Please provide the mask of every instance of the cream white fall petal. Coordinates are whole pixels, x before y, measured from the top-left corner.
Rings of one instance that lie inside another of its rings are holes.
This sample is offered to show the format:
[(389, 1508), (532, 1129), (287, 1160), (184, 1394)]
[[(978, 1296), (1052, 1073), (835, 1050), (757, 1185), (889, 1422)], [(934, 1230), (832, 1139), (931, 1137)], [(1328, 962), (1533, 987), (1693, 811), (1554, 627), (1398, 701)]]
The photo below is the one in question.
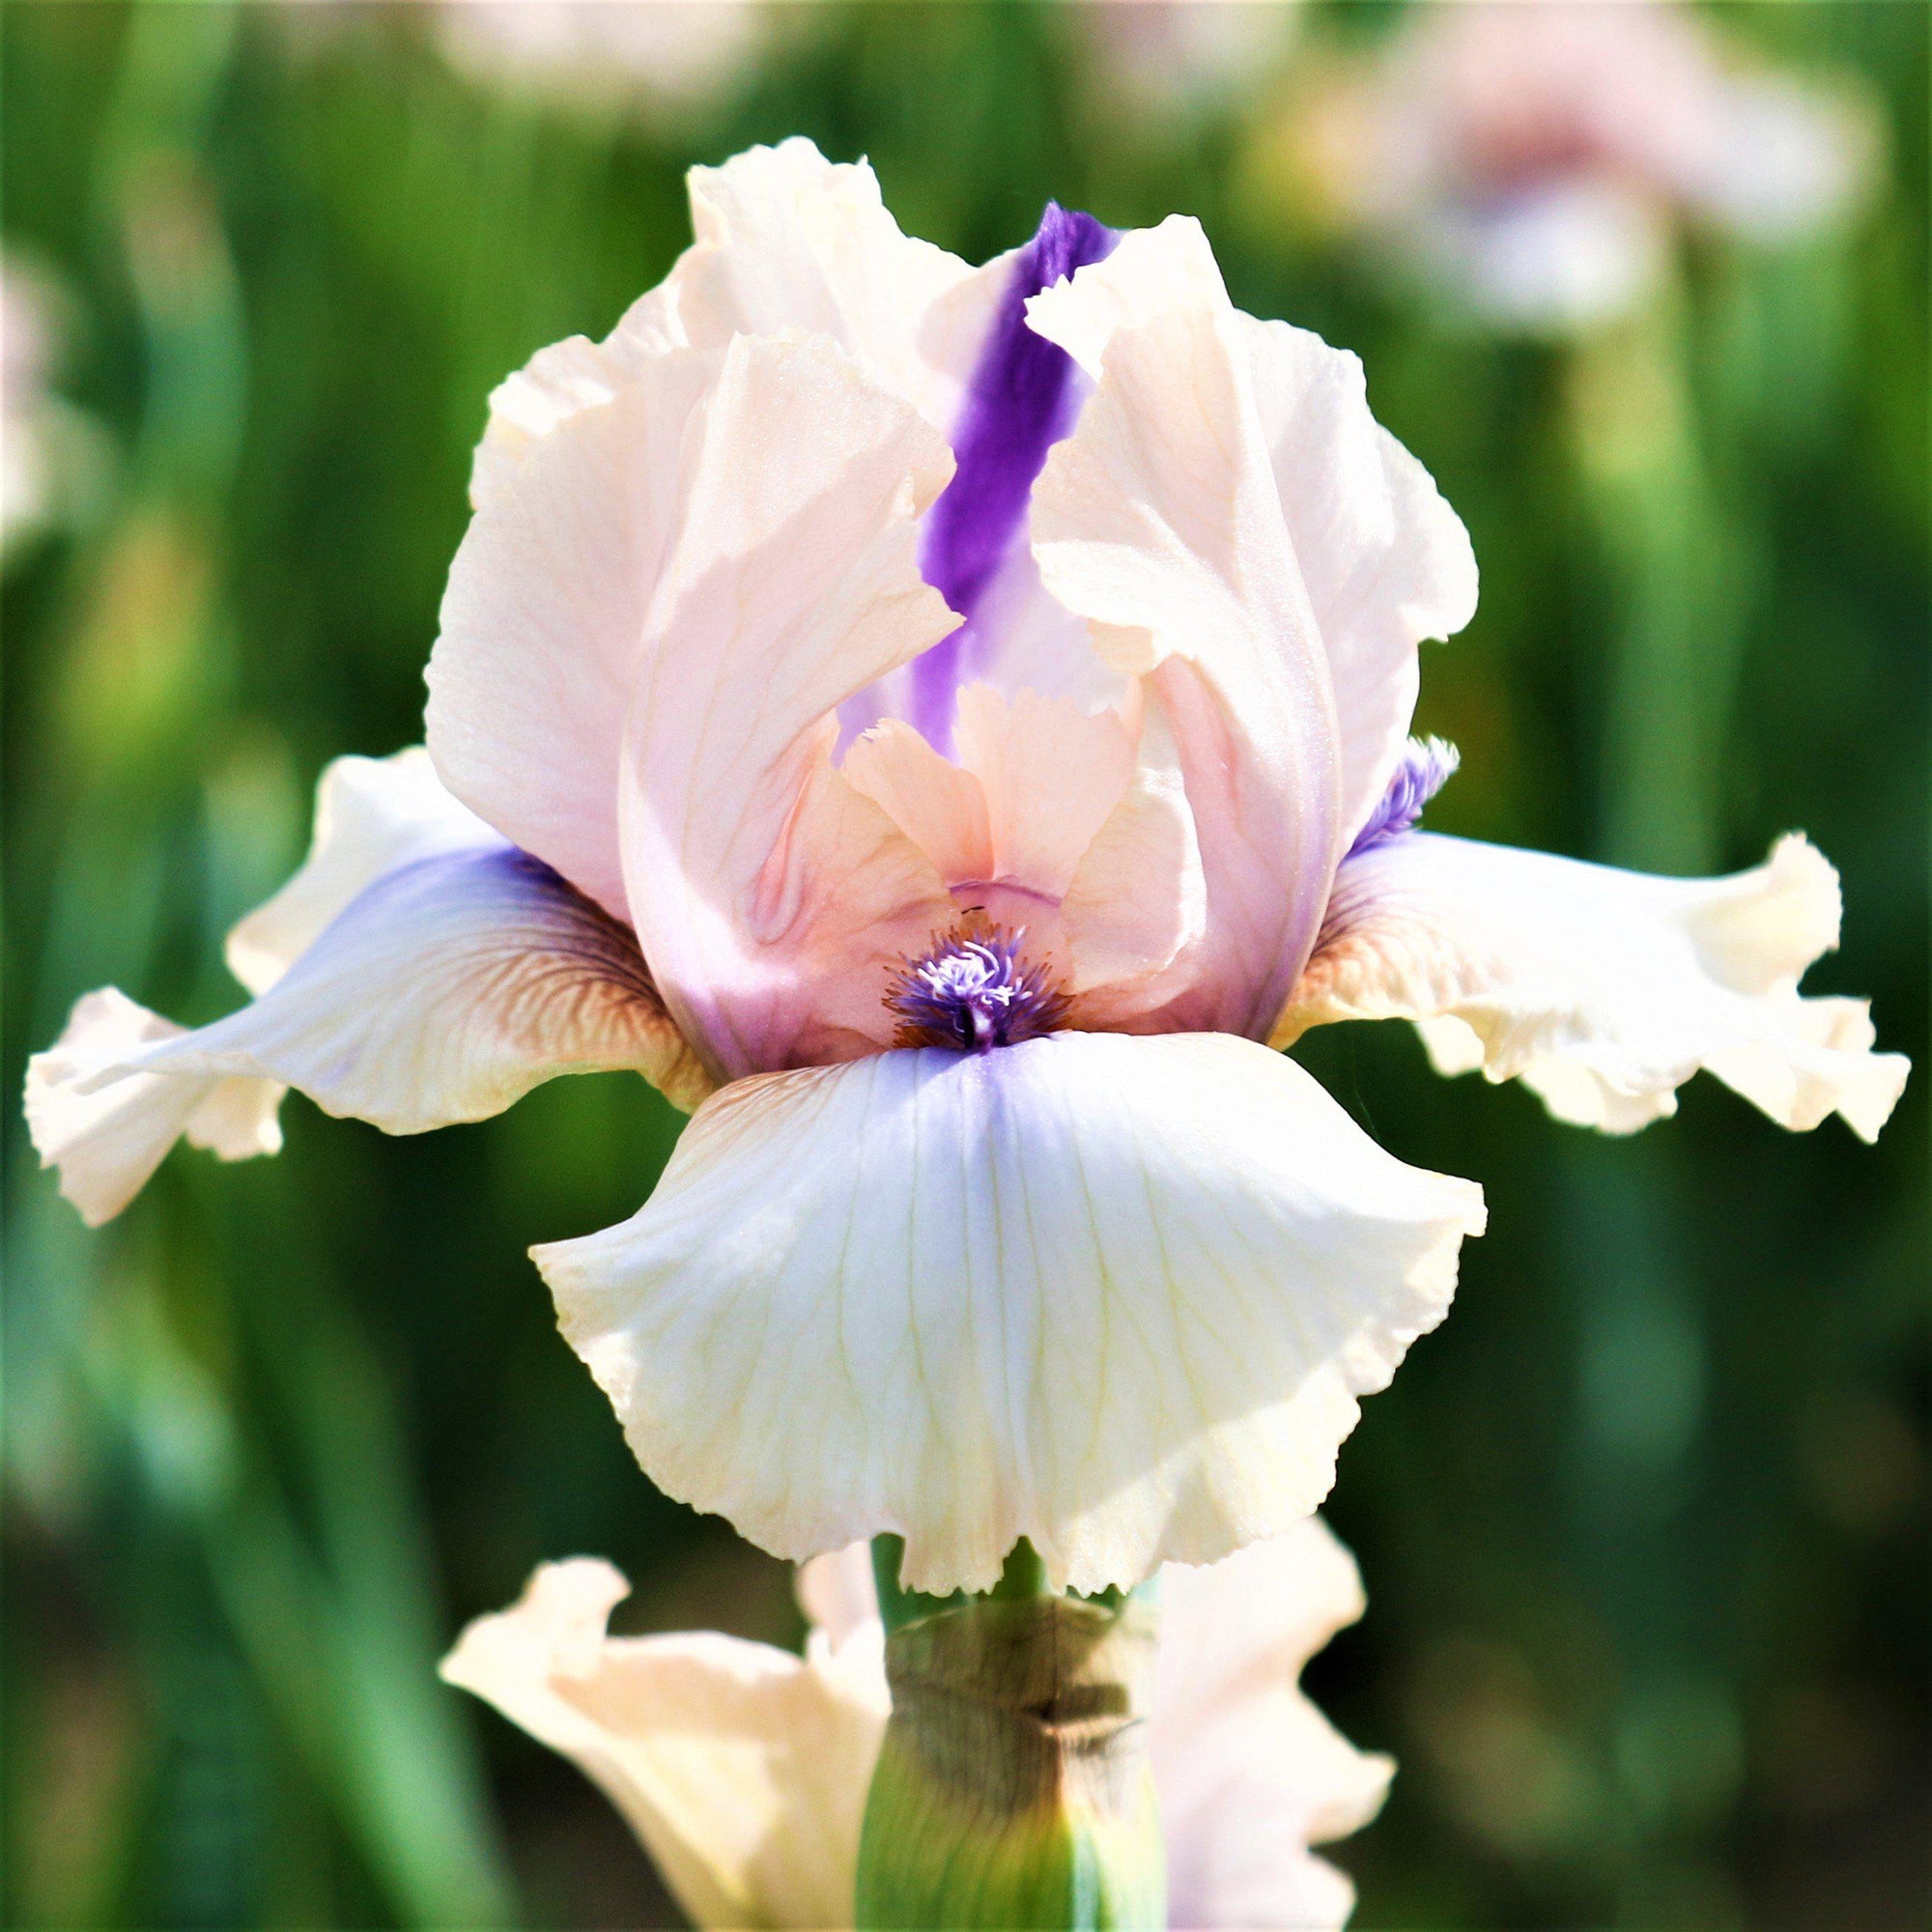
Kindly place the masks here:
[[(799, 1575), (800, 1599), (812, 1623), (804, 1658), (713, 1633), (625, 1638), (606, 1635), (607, 1617), (628, 1588), (611, 1565), (589, 1558), (543, 1566), (514, 1608), (470, 1624), (441, 1672), (579, 1765), (624, 1813), (682, 1907), (700, 1927), (837, 1927), (850, 1924), (860, 1821), (890, 1702), (867, 1548), (858, 1546), (809, 1564)], [(1160, 1577), (1162, 1634), (1149, 1739), (1169, 1865), (1169, 1923), (1177, 1928), (1339, 1928), (1354, 1898), (1348, 1878), (1309, 1849), (1356, 1830), (1378, 1810), (1393, 1766), (1357, 1750), (1332, 1728), (1296, 1684), (1304, 1662), (1364, 1608), (1353, 1560), (1317, 1519), (1208, 1569), (1169, 1568)]]
[(1437, 1070), (1523, 1079), (1560, 1119), (1619, 1133), (1675, 1112), (1675, 1090), (1704, 1066), (1784, 1126), (1808, 1130), (1836, 1111), (1863, 1140), (1873, 1140), (1901, 1092), (1909, 1066), (1904, 1055), (1875, 1053), (1865, 1002), (1798, 995), (1803, 971), (1837, 944), (1841, 906), (1836, 875), (1812, 845), (1795, 834), (1780, 840), (1763, 867), (1720, 880), (1670, 880), (1427, 834), (1413, 834), (1359, 854), (1341, 868), (1321, 941), (1276, 1032), (1284, 1046), (1311, 1025), (1333, 1019), (1405, 1017), (1420, 1023)]
[(904, 1582), (916, 1590), (989, 1587), (1017, 1538), (1030, 1537), (1056, 1587), (1092, 1591), (1171, 1560), (1205, 1562), (1309, 1514), (1326, 1492), (1360, 1393), (1383, 1386), (1409, 1342), (1446, 1312), (1460, 1241), (1483, 1225), (1474, 1185), (1414, 1171), (1383, 1153), (1299, 1066), (1231, 1036), (1061, 1035), (980, 1055), (920, 1049), (734, 1083), (697, 1112), (650, 1203), (623, 1227), (536, 1251), (568, 1336), (624, 1418), (635, 1451), (671, 1494), (727, 1517), (767, 1548), (796, 1559), (887, 1528), (907, 1537)]
[(1903, 1079), (1855, 1002), (1802, 998), (1798, 977), (1836, 938), (1836, 878), (1802, 841), (1734, 881), (1660, 881), (1421, 835), (1413, 824), (1454, 758), (1408, 739), (1421, 643), (1467, 622), (1478, 587), (1467, 535), (1420, 465), (1375, 422), (1355, 357), (1234, 308), (1200, 225), (1180, 217), (1125, 236), (1051, 204), (1031, 242), (978, 269), (897, 230), (871, 173), (793, 140), (691, 175), (695, 243), (604, 340), (554, 344), (496, 391), (428, 673), (427, 749), (330, 768), (306, 866), (230, 943), (253, 1005), (187, 1035), (109, 991), (89, 995), (28, 1078), (34, 1143), (91, 1220), (117, 1212), (181, 1133), (232, 1157), (271, 1149), (281, 1085), (396, 1132), (484, 1117), (556, 1073), (632, 1067), (696, 1114), (656, 1195), (623, 1227), (536, 1251), (561, 1314), (654, 1479), (797, 1558), (889, 1529), (905, 1536), (907, 1581), (936, 1591), (989, 1581), (1019, 1534), (1076, 1588), (1133, 1583), (1164, 1560), (1214, 1561), (1315, 1508), (1364, 1394), (1447, 1307), (1461, 1241), (1482, 1224), (1476, 1189), (1393, 1161), (1268, 1042), (1347, 1016), (1416, 1019), (1441, 1064), (1524, 1078), (1564, 1117), (1621, 1130), (1658, 1114), (1700, 1065), (1794, 1127), (1837, 1112), (1875, 1133)]

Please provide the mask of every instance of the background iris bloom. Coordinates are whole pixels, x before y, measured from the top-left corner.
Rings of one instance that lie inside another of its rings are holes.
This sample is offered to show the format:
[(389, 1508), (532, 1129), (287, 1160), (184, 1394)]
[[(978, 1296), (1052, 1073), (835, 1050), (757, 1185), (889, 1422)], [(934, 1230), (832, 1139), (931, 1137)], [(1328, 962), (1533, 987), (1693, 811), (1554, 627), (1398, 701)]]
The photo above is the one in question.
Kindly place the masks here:
[[(695, 1925), (832, 1927), (849, 1922), (867, 1793), (891, 1704), (869, 1548), (861, 1545), (807, 1564), (796, 1582), (810, 1627), (804, 1657), (708, 1632), (612, 1639), (605, 1622), (630, 1586), (609, 1563), (582, 1558), (539, 1569), (513, 1609), (472, 1622), (441, 1666), (444, 1677), (483, 1697), (596, 1779), (631, 1824)], [(1209, 1569), (1170, 1568), (1159, 1580), (1161, 1633), (1147, 1740), (1166, 1843), (1169, 1922), (1174, 1928), (1341, 1927), (1354, 1903), (1348, 1878), (1308, 1849), (1360, 1828), (1380, 1808), (1393, 1765), (1357, 1750), (1331, 1726), (1296, 1683), (1304, 1663), (1365, 1607), (1354, 1561), (1319, 1520), (1311, 1519)]]

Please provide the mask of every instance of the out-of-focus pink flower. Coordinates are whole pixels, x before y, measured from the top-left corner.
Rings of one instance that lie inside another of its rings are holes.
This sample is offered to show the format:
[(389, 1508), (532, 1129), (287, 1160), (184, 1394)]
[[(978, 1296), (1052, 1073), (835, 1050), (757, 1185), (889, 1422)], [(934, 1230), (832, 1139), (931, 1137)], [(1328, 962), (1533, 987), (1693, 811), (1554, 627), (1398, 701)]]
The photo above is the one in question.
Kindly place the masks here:
[(1236, 106), (1260, 92), (1279, 69), (1299, 29), (1301, 0), (1065, 0), (1060, 13), (1072, 33), (1077, 62), (1114, 106), (1161, 121)]
[(494, 87), (606, 106), (635, 100), (662, 108), (703, 108), (726, 95), (759, 57), (768, 41), (773, 10), (759, 0), (439, 0), (433, 12), (437, 40), (454, 67)]
[(0, 261), (0, 554), (38, 532), (68, 521), (84, 507), (107, 460), (99, 425), (58, 395), (52, 384), (61, 358), (68, 306), (65, 291), (47, 271), (10, 256)]
[[(805, 1566), (799, 1595), (811, 1623), (805, 1658), (709, 1632), (637, 1638), (610, 1638), (606, 1619), (629, 1587), (611, 1565), (589, 1558), (543, 1566), (513, 1609), (472, 1622), (443, 1664), (441, 1673), (579, 1765), (624, 1813), (682, 1908), (698, 1926), (831, 1928), (851, 1924), (861, 1817), (891, 1702), (868, 1548), (862, 1545)], [(1308, 1848), (1355, 1832), (1378, 1810), (1394, 1766), (1356, 1749), (1329, 1724), (1296, 1682), (1307, 1660), (1365, 1607), (1354, 1561), (1319, 1520), (1311, 1519), (1209, 1569), (1169, 1568), (1160, 1578), (1161, 1627), (1149, 1742), (1167, 1854), (1170, 1924), (1180, 1932), (1282, 1927), (1326, 1932), (1345, 1923), (1354, 1900), (1350, 1880)]]
[(1501, 326), (1560, 328), (1582, 326), (1632, 307), (1653, 283), (1683, 221), (1772, 243), (1826, 225), (1851, 205), (1870, 167), (1872, 128), (1850, 99), (1753, 64), (1723, 44), (1711, 26), (1670, 0), (1478, 0), (1473, 4), (1418, 4), (1369, 71), (1339, 79), (1304, 108), (1295, 139), (1332, 204), (1475, 313)]

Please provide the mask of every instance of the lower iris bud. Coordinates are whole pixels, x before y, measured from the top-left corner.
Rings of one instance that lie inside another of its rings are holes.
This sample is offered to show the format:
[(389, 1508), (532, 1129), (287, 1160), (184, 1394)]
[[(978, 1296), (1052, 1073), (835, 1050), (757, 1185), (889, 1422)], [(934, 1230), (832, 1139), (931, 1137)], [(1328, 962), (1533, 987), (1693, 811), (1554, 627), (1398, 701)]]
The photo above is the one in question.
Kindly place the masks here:
[(885, 1615), (892, 1713), (871, 1783), (861, 1842), (856, 1903), (860, 1928), (1160, 1928), (1166, 1923), (1164, 1857), (1147, 1745), (1147, 1720), (1158, 1620), (1151, 1590), (1094, 1600), (1049, 1594), (1031, 1549), (1021, 1544), (993, 1593), (938, 1600), (904, 1595), (895, 1586), (899, 1540), (882, 1537), (874, 1549)]

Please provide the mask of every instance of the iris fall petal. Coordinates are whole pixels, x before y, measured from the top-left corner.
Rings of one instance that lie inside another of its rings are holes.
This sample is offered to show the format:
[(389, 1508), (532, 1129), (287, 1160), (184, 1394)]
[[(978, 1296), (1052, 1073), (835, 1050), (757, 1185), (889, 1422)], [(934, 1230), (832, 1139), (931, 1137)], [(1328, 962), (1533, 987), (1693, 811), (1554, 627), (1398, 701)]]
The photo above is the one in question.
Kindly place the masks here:
[(1461, 1239), (1483, 1224), (1475, 1186), (1405, 1167), (1374, 1146), (1301, 1069), (1254, 1043), (1227, 1037), (1063, 1034), (978, 1055), (920, 1049), (733, 1084), (696, 1114), (650, 1203), (631, 1221), (595, 1236), (535, 1249), (568, 1336), (614, 1404), (640, 1463), (671, 1494), (725, 1516), (766, 1548), (799, 1558), (889, 1529), (906, 1536), (905, 1583), (924, 1591), (988, 1587), (1017, 1537), (1031, 1538), (1056, 1585), (1089, 1591), (1138, 1580), (1165, 1559), (1210, 1561), (1310, 1512), (1325, 1492), (1359, 1393), (1382, 1386), (1410, 1341), (1447, 1309)]
[(1799, 995), (1803, 971), (1837, 943), (1840, 904), (1836, 874), (1816, 849), (1795, 834), (1779, 840), (1764, 866), (1721, 879), (1663, 879), (1422, 833), (1365, 849), (1343, 866), (1321, 945), (1275, 1031), (1280, 1045), (1326, 1019), (1404, 1017), (1418, 1021), (1441, 1071), (1483, 1070), (1493, 1081), (1521, 1076), (1559, 1118), (1619, 1133), (1675, 1111), (1675, 1090), (1704, 1066), (1788, 1128), (1810, 1129), (1835, 1111), (1865, 1140), (1874, 1138), (1900, 1094), (1909, 1065), (1899, 1054), (1876, 1054), (1865, 1002)]

